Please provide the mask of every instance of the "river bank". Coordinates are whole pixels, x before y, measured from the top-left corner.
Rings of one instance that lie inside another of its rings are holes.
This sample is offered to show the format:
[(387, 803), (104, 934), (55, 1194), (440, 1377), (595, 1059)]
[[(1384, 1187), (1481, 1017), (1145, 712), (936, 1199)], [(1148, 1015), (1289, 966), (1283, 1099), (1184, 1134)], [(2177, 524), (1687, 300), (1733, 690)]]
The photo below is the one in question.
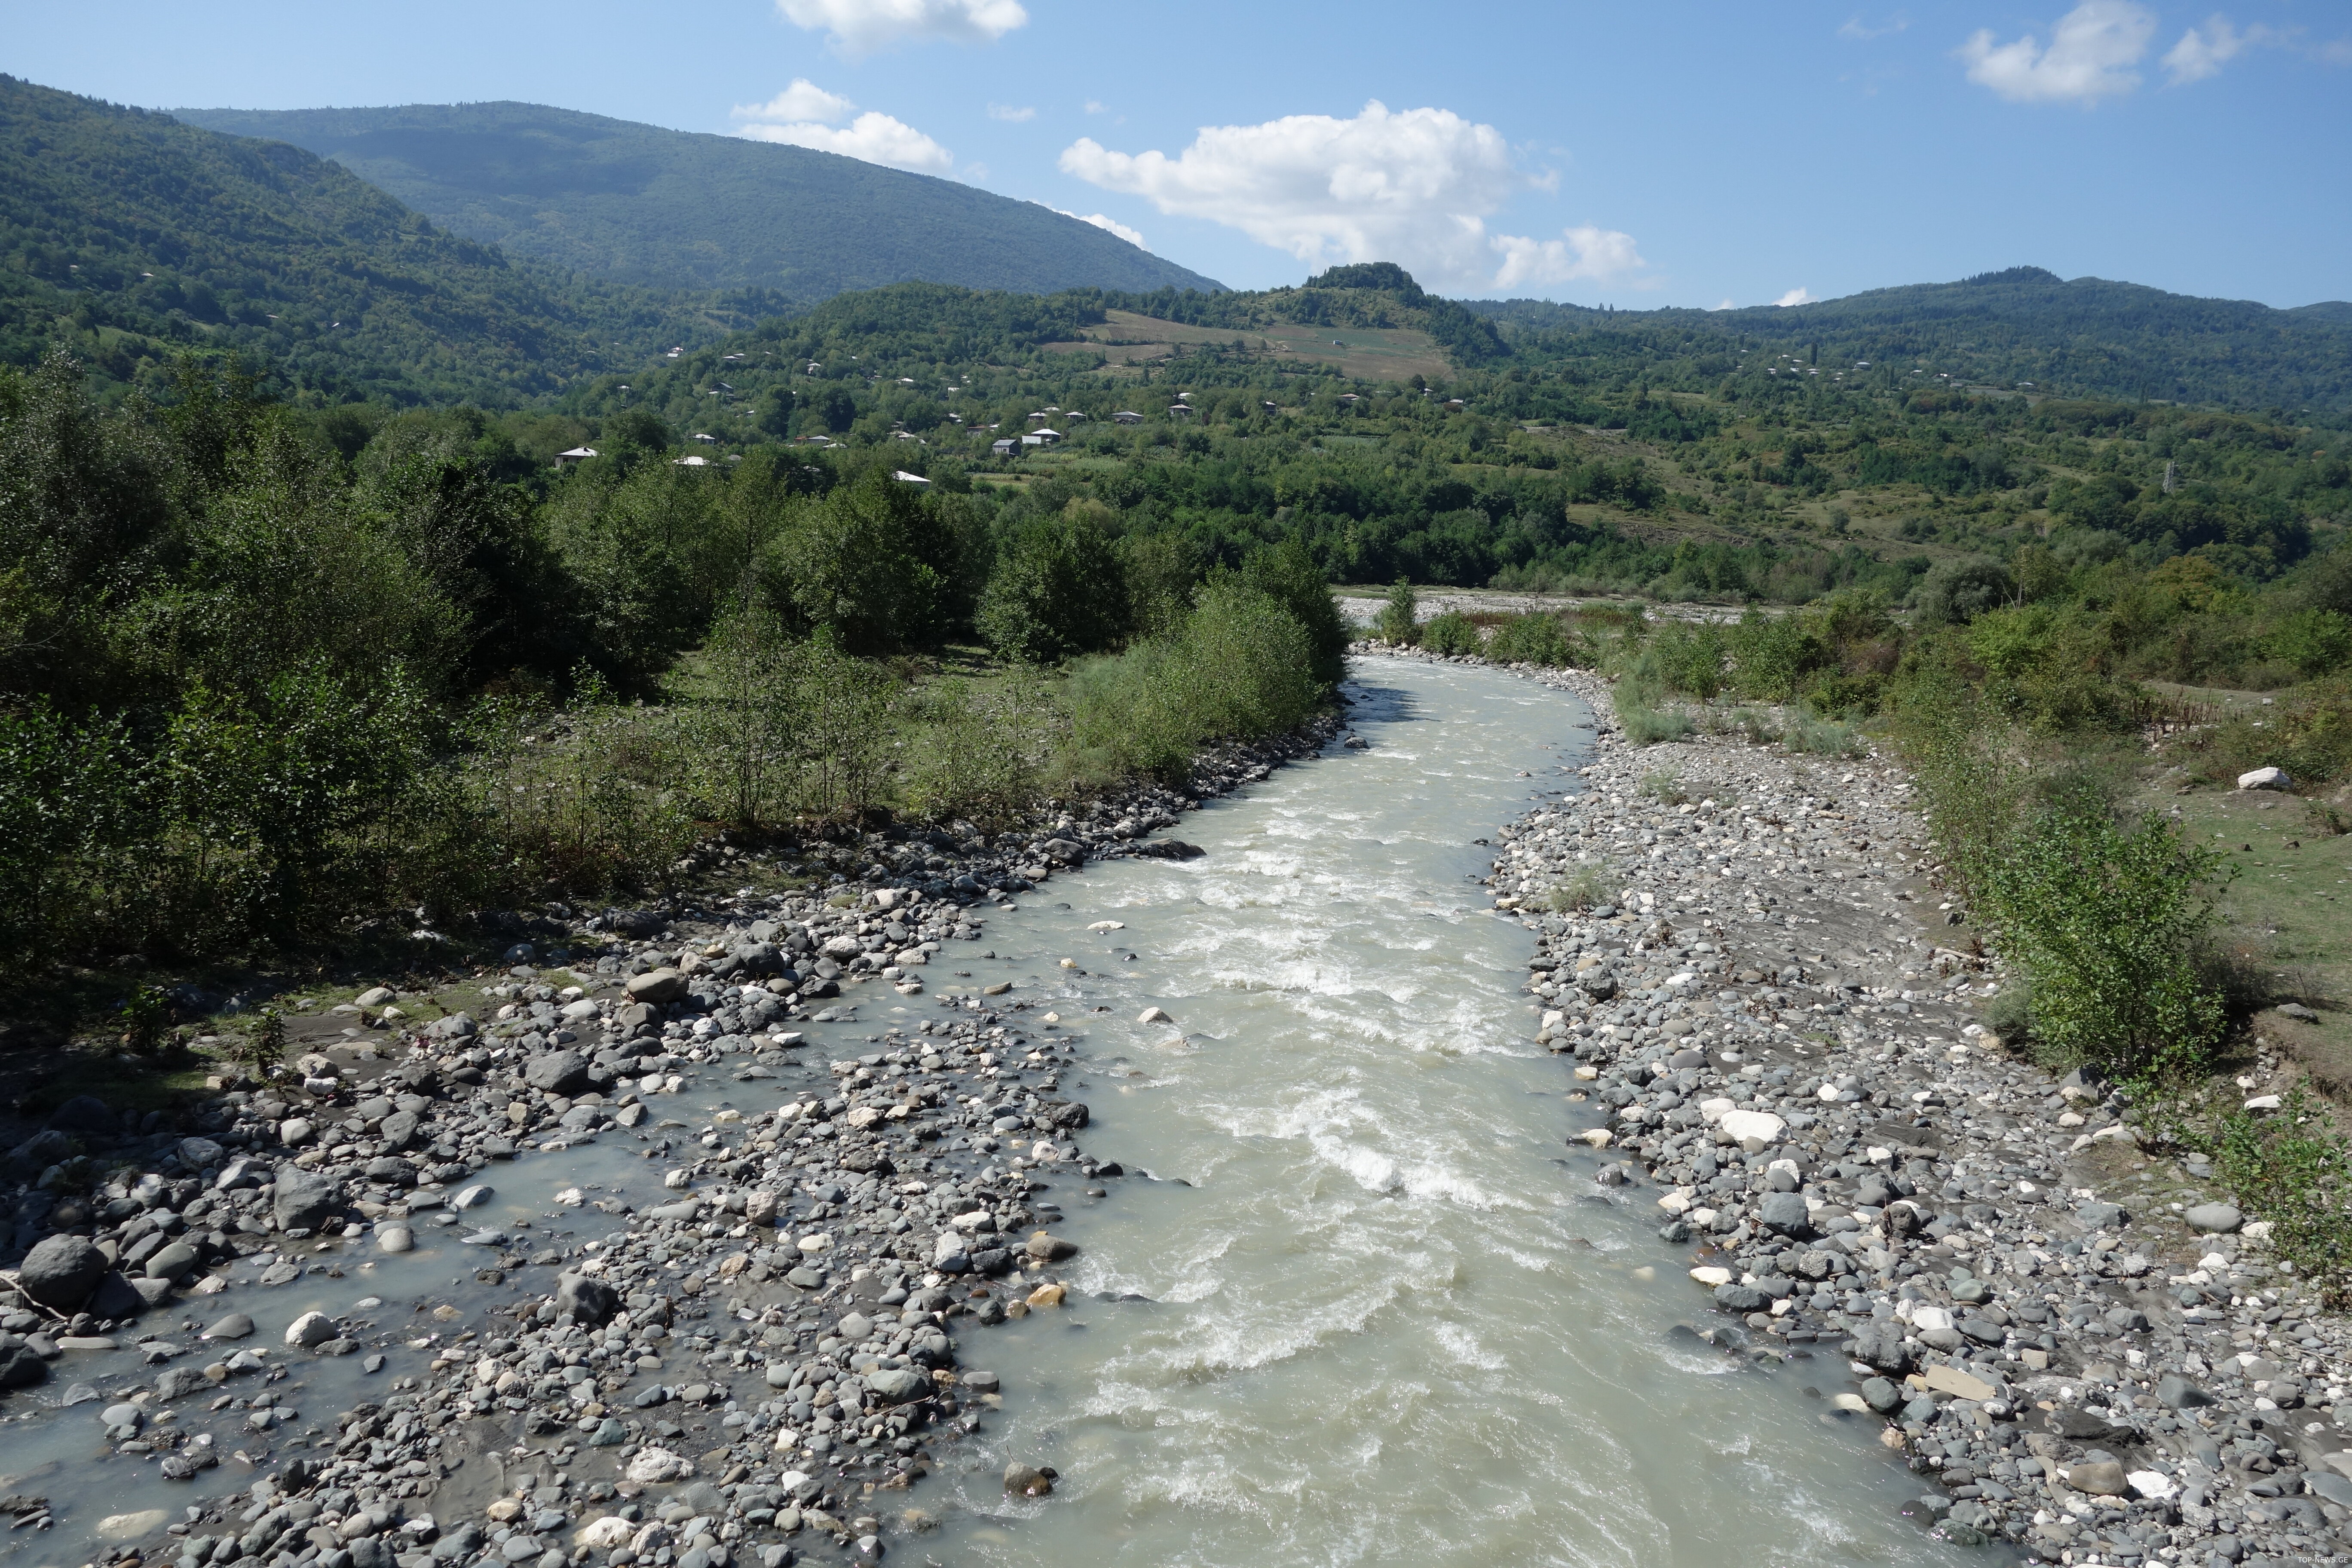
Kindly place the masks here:
[[(2063, 1563), (2284, 1563), (2338, 1560), (2352, 1515), (2352, 1407), (2343, 1404), (2351, 1333), (2263, 1253), (2260, 1230), (2204, 1190), (2210, 1173), (2144, 1152), (2105, 1086), (2053, 1076), (2006, 1054), (1973, 1015), (1997, 985), (1993, 967), (1937, 894), (1900, 769), (1879, 755), (1843, 763), (1797, 757), (1727, 735), (1636, 748), (1603, 726), (1580, 795), (1522, 816), (1500, 848), (1490, 885), (1537, 934), (1529, 986), (1544, 1001), (1546, 1042), (1575, 1058), (1595, 1180), (1653, 1193), (1662, 1239), (1687, 1251), (1693, 1290), (1712, 1299), (1697, 1331), (1732, 1354), (1773, 1359), (1796, 1344), (1835, 1348), (1853, 1373), (1819, 1391), (1832, 1406), (1874, 1420), (1927, 1484), (1917, 1507), (1956, 1539), (1999, 1537)], [(1609, 713), (1607, 683), (1584, 673), (1522, 670)], [(1561, 896), (1586, 865), (1587, 910)]]

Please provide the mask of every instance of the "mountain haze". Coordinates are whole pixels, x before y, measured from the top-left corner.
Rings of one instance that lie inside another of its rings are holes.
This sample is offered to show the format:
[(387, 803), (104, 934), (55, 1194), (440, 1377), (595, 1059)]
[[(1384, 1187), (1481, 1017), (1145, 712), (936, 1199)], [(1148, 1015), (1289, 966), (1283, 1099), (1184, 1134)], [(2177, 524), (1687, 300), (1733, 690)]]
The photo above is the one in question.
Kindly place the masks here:
[(1087, 287), (1140, 292), (1168, 288), (1214, 291), (1223, 286), (1074, 217), (963, 184), (799, 147), (671, 130), (540, 105), (495, 103), (274, 111), (176, 110), (182, 121), (234, 134), (278, 139), (335, 161), (450, 230), (522, 256), (606, 278), (661, 288), (767, 289), (804, 304), (848, 291), (913, 279), (1034, 294)]

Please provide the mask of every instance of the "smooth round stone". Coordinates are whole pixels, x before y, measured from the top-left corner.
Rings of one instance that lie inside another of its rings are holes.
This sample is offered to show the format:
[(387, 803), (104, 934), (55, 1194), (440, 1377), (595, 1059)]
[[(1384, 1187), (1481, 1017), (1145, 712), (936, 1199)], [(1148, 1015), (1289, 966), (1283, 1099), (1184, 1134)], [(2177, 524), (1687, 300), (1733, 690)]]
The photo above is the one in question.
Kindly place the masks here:
[(141, 1424), (142, 1413), (139, 1405), (126, 1402), (106, 1406), (100, 1413), (100, 1420), (109, 1426), (135, 1426)]
[(874, 1325), (871, 1320), (863, 1314), (853, 1312), (841, 1319), (838, 1325), (838, 1333), (843, 1339), (852, 1341), (863, 1341), (871, 1337), (874, 1331)]
[(396, 1225), (381, 1227), (376, 1234), (376, 1245), (381, 1251), (390, 1254), (406, 1253), (415, 1247), (414, 1232), (408, 1226)]

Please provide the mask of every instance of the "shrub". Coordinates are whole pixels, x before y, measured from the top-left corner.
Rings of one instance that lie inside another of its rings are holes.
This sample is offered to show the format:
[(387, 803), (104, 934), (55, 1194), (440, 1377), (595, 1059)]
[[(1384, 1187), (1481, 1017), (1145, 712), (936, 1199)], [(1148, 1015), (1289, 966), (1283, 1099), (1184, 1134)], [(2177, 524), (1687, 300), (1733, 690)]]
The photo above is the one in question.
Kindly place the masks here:
[(1653, 770), (1643, 774), (1637, 784), (1637, 792), (1644, 797), (1667, 805), (1681, 805), (1690, 798), (1683, 787), (1679, 771), (1670, 767)]
[(1687, 715), (1633, 705), (1621, 700), (1616, 705), (1620, 725), (1629, 743), (1644, 746), (1687, 738), (1693, 731), (1693, 722)]
[(264, 1006), (258, 1011), (250, 1028), (232, 1035), (225, 1045), (229, 1059), (260, 1076), (266, 1076), (283, 1061), (288, 1047), (288, 1031), (283, 1016), (275, 1006)]
[(2263, 1114), (2243, 1110), (2234, 1085), (2218, 1082), (2194, 1100), (2151, 1105), (2153, 1130), (2174, 1145), (2202, 1151), (2211, 1160), (2216, 1176), (2245, 1214), (2271, 1225), (2270, 1249), (2318, 1288), (2329, 1306), (2341, 1308), (2352, 1295), (2352, 1143), (2332, 1127), (2326, 1107), (2298, 1084), (2283, 1096), (2279, 1110)]
[(940, 681), (912, 694), (900, 704), (898, 718), (905, 730), (902, 799), (912, 811), (934, 820), (966, 819), (990, 829), (1013, 822), (1042, 792), (1043, 767), (1065, 725), (1061, 714), (1034, 678), (1015, 677), (995, 686), (984, 686), (961, 681)]
[(1584, 862), (1579, 864), (1563, 879), (1553, 884), (1538, 902), (1540, 907), (1559, 914), (1582, 912), (1611, 900), (1611, 878), (1607, 866), (1599, 862)]
[(1657, 632), (1641, 656), (1641, 662), (1654, 670), (1670, 690), (1707, 701), (1722, 691), (1727, 649), (1724, 629), (1712, 623), (1671, 623)]
[(1419, 635), (1421, 646), (1434, 653), (1446, 656), (1476, 654), (1482, 650), (1482, 640), (1477, 626), (1467, 615), (1458, 611), (1447, 611), (1433, 617), (1421, 626)]
[(1487, 656), (1500, 662), (1534, 664), (1550, 667), (1564, 667), (1576, 661), (1575, 644), (1557, 616), (1538, 612), (1509, 617), (1496, 627), (1486, 646)]
[(2091, 803), (2066, 802), (2040, 813), (2004, 846), (1988, 875), (1980, 906), (2009, 955), (2032, 978), (2032, 1029), (2037, 1044), (2053, 1065), (2087, 1064), (2117, 1078), (2166, 1080), (2201, 1065), (2223, 1029), (2222, 998), (2199, 973), (2193, 958), (2210, 926), (2221, 857), (2184, 840), (2173, 826), (2152, 813), (2126, 826)]
[(1864, 754), (1867, 748), (1859, 732), (1842, 723), (1818, 721), (1800, 716), (1792, 719), (1784, 731), (1782, 738), (1791, 751), (1801, 753), (1830, 757), (1853, 757)]
[(1415, 641), (1417, 634), (1417, 599), (1410, 582), (1401, 576), (1391, 589), (1376, 624), (1376, 629), (1382, 639), (1393, 644), (1409, 646)]

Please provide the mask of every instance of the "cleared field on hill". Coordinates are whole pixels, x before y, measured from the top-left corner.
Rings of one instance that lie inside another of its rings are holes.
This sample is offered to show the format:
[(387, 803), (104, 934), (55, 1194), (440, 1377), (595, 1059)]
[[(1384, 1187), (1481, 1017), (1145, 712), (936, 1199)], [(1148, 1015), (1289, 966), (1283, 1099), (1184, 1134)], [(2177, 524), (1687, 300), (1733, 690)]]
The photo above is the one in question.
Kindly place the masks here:
[(1137, 364), (1167, 357), (1181, 346), (1210, 344), (1226, 348), (1237, 342), (1249, 353), (1272, 358), (1333, 363), (1344, 374), (1360, 379), (1403, 381), (1417, 374), (1432, 379), (1449, 377), (1453, 372), (1442, 348), (1425, 332), (1404, 329), (1286, 326), (1265, 331), (1196, 326), (1113, 310), (1103, 324), (1087, 329), (1082, 340), (1043, 344), (1048, 353), (1099, 353), (1115, 366)]

